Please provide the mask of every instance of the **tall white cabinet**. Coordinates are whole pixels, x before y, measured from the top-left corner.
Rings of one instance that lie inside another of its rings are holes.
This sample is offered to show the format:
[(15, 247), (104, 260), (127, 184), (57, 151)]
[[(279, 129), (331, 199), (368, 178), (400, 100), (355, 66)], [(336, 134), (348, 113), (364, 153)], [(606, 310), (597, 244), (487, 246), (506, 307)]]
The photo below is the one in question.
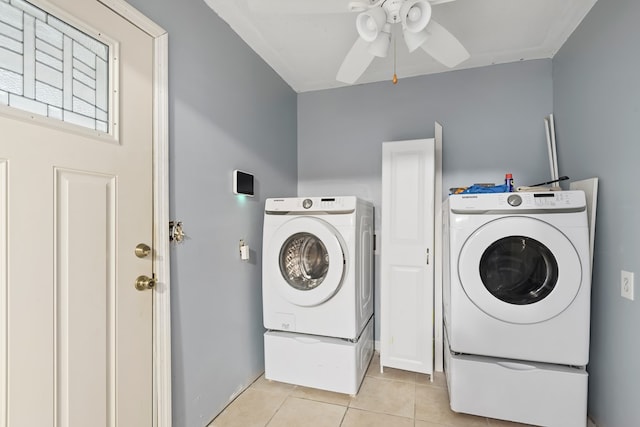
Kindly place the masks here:
[[(434, 138), (427, 139), (387, 142), (383, 143), (382, 186), (382, 207), (380, 240), (381, 260), (381, 285), (380, 342), (381, 369), (389, 367), (429, 374), (433, 373), (434, 359), (434, 286), (436, 259), (435, 207), (439, 208), (441, 197), (440, 170), (441, 148)], [(441, 127), (435, 134), (441, 136)]]

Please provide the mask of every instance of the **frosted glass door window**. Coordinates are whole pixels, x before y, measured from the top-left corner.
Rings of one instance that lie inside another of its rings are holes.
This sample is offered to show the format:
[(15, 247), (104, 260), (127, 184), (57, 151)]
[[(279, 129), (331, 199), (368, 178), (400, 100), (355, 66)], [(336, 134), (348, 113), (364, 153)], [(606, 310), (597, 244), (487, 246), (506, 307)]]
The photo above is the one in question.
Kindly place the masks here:
[(23, 0), (0, 0), (0, 103), (32, 113), (60, 120), (102, 132), (109, 132), (109, 59), (110, 47), (104, 43)]

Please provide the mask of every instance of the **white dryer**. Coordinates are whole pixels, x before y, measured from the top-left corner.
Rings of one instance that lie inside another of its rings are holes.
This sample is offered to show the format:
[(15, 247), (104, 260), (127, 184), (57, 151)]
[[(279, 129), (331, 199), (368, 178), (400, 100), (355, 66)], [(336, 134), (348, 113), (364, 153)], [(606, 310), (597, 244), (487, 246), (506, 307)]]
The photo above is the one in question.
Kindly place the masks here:
[(292, 332), (356, 340), (373, 314), (373, 205), (357, 198), (348, 197), (271, 198), (266, 200), (263, 239), (263, 318), (265, 329)]
[(578, 366), (584, 366), (588, 363), (590, 318), (590, 279), (589, 242), (585, 196), (581, 191), (557, 192), (450, 195), (447, 221), (449, 237), (449, 269), (446, 273), (443, 294), (445, 328), (451, 352), (529, 361)]

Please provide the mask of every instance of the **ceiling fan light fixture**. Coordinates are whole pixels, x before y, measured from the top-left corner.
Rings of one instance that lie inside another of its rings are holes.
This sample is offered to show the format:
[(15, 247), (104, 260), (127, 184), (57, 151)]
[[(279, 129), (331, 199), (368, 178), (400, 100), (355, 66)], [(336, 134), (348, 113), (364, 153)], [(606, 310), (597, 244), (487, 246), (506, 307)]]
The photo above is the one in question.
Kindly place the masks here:
[(386, 57), (388, 52), (389, 47), (391, 38), (391, 34), (385, 31), (381, 31), (376, 39), (372, 42), (370, 44), (368, 48), (368, 52), (373, 55), (377, 57)]
[(404, 40), (410, 53), (414, 51), (426, 42), (429, 37), (429, 34), (427, 30), (422, 31), (417, 33), (412, 32), (405, 29), (403, 32)]
[(376, 7), (359, 14), (356, 19), (356, 26), (358, 33), (362, 39), (368, 42), (374, 42), (382, 31), (387, 19), (386, 13), (381, 7)]
[(414, 33), (418, 33), (424, 30), (431, 19), (431, 12), (432, 14), (431, 4), (426, 0), (406, 0), (402, 6), (400, 12), (400, 17), (402, 22), (403, 28), (407, 31)]

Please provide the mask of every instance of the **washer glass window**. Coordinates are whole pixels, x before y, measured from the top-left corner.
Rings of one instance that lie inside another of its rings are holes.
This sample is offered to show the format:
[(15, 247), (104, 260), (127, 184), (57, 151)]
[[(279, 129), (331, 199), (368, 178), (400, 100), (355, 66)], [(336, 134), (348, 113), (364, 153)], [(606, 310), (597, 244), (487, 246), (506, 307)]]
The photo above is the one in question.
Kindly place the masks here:
[(279, 261), (281, 274), (289, 285), (298, 290), (305, 291), (315, 289), (322, 283), (326, 276), (329, 268), (329, 254), (324, 244), (318, 237), (313, 234), (305, 232), (301, 232), (293, 235), (284, 242), (280, 251)]
[(509, 236), (496, 241), (485, 250), (480, 261), (480, 274), (483, 284), (490, 293), (499, 299), (510, 304), (521, 305), (536, 303), (549, 295), (557, 284), (558, 276), (558, 264), (550, 250), (543, 244), (532, 238), (521, 236)]

